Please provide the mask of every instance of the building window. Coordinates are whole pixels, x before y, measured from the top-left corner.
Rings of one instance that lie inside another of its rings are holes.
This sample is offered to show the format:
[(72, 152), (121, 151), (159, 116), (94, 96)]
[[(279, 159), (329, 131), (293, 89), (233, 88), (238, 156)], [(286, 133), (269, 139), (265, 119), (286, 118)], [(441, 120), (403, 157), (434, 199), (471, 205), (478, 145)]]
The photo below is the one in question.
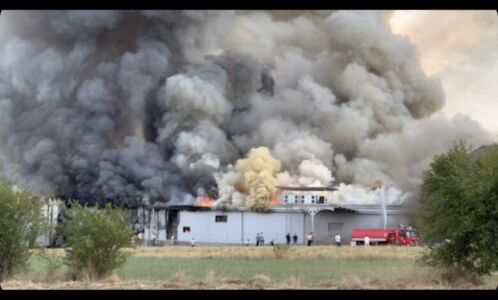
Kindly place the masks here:
[(320, 196), (318, 203), (323, 204), (325, 203), (325, 197), (324, 196)]
[(227, 223), (227, 216), (225, 215), (218, 215), (216, 216), (215, 217), (215, 222), (218, 223)]
[(190, 231), (190, 227), (183, 227), (183, 233), (190, 233), (191, 229)]
[(316, 201), (313, 199), (312, 202), (313, 203)]

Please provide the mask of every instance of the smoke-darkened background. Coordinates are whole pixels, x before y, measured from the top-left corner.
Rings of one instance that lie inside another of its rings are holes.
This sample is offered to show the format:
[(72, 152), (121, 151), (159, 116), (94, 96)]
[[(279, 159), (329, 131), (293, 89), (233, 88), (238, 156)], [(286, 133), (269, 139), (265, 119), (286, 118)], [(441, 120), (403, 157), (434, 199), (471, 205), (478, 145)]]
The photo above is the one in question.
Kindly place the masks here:
[(300, 185), (305, 186), (342, 184), (332, 200), (341, 203), (372, 203), (378, 201), (371, 188), (374, 181), (381, 180), (388, 187), (386, 194), (389, 204), (415, 200), (422, 173), (435, 154), (447, 150), (457, 138), (476, 146), (491, 142), (491, 137), (477, 122), (467, 117), (448, 118), (434, 114), (443, 108), (446, 99), (439, 79), (427, 76), (422, 69), (416, 48), (406, 39), (392, 33), (388, 23), (389, 13), (368, 11), (311, 12), (137, 11), (3, 11), (0, 20), (0, 175), (6, 178), (15, 178), (21, 186), (32, 188), (39, 195), (60, 195), (86, 202), (133, 203), (148, 195), (152, 201), (192, 204), (199, 195), (217, 199), (219, 205), (243, 205), (249, 195), (271, 193), (274, 185)]

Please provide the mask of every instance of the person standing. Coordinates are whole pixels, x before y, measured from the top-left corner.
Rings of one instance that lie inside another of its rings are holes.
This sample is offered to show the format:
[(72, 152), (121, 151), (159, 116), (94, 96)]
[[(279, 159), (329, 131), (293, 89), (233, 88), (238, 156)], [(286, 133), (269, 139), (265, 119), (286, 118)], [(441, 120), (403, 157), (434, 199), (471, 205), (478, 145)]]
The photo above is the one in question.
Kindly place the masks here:
[(257, 233), (256, 238), (256, 246), (259, 246), (260, 244), (260, 235), (261, 234)]
[(291, 237), (289, 232), (286, 236), (286, 241), (288, 247), (290, 245)]
[(337, 247), (341, 247), (341, 237), (338, 231), (335, 236), (335, 240), (336, 244)]
[(263, 232), (261, 232), (260, 235), (260, 240), (261, 246), (264, 246), (264, 239)]
[(293, 237), (293, 243), (296, 244), (297, 244), (298, 238), (297, 234), (294, 234)]
[(246, 240), (246, 246), (249, 246), (250, 244), (250, 240), (248, 237)]
[(195, 240), (192, 236), (191, 241), (191, 247), (194, 247), (195, 245)]
[(369, 247), (370, 241), (370, 239), (368, 235), (367, 234), (364, 238), (364, 243), (365, 247)]
[(307, 245), (310, 246), (312, 245), (313, 241), (313, 234), (311, 231), (310, 233), (307, 237)]

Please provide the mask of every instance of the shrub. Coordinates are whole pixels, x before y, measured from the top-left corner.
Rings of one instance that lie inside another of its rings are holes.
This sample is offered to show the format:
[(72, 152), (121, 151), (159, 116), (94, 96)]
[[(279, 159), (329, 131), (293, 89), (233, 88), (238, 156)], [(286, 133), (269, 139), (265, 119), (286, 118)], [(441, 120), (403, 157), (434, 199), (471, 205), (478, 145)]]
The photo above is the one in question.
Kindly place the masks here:
[(43, 215), (41, 211), (42, 203), (33, 197), (30, 192), (14, 189), (8, 184), (4, 183), (0, 183), (0, 282), (17, 272), (25, 268), (27, 261), (31, 255), (29, 249), (33, 247), (39, 234), (43, 230), (44, 220)]
[(459, 142), (446, 154), (437, 155), (431, 164), (429, 169), (424, 174), (420, 197), (421, 205), (418, 223), (424, 243), (429, 248), (422, 261), (434, 266), (439, 267), (446, 272), (445, 278), (449, 281), (454, 281), (460, 277), (474, 282), (478, 282), (477, 278), (482, 275), (487, 275), (498, 269), (498, 147), (492, 147), (486, 152), (478, 156), (470, 153), (470, 148), (464, 142)]
[(64, 224), (63, 229), (67, 244), (69, 248), (66, 252), (66, 261), (69, 267), (70, 276), (74, 279), (80, 279), (84, 276), (93, 281), (108, 275), (115, 269), (123, 265), (130, 253), (126, 252), (123, 248), (128, 247), (133, 247), (133, 232), (129, 226), (130, 215), (121, 210), (113, 208), (109, 205), (102, 209), (91, 209), (74, 203), (68, 213), (70, 219)]
[(288, 256), (289, 249), (290, 247), (286, 245), (285, 245), (278, 244), (273, 247), (273, 251), (276, 259), (277, 258), (278, 259), (287, 258)]

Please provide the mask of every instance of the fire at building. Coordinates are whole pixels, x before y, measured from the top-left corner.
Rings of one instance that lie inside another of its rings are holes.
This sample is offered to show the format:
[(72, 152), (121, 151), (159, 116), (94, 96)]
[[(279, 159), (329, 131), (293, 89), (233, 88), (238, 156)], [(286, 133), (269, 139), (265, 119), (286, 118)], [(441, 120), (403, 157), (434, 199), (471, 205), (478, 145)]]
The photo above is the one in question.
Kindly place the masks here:
[[(465, 118), (448, 119), (439, 115), (445, 103), (443, 88), (439, 80), (427, 75), (421, 67), (417, 49), (406, 39), (392, 32), (388, 13), (375, 11), (310, 11), (306, 13), (259, 11), (6, 11), (0, 21), (0, 178), (18, 178), (19, 185), (42, 197), (60, 196), (64, 199), (75, 199), (89, 206), (111, 204), (133, 211), (133, 225), (147, 245), (163, 244), (172, 238), (180, 242), (194, 236), (197, 242), (239, 243), (261, 231), (279, 242), (286, 233), (300, 235), (313, 231), (318, 242), (328, 243), (335, 232), (341, 232), (346, 242), (353, 227), (386, 228), (398, 223), (412, 224), (421, 177), (434, 155), (450, 148), (454, 140), (463, 139), (474, 145), (490, 143), (490, 137), (475, 121)], [(370, 187), (374, 180), (382, 180), (382, 188)]]
[[(161, 246), (179, 243), (189, 243), (193, 237), (199, 244), (228, 244), (235, 245), (246, 244), (248, 240), (253, 243), (257, 234), (262, 233), (268, 240), (272, 240), (276, 243), (285, 243), (287, 234), (298, 236), (298, 244), (304, 244), (306, 234), (313, 232), (316, 244), (333, 244), (333, 238), (338, 232), (342, 237), (344, 242), (349, 243), (354, 240), (352, 236), (353, 231), (358, 228), (389, 228), (398, 227), (398, 224), (413, 224), (415, 219), (413, 211), (405, 209), (401, 206), (389, 205), (385, 207), (386, 215), (381, 205), (369, 205), (331, 204), (329, 201), (337, 188), (333, 187), (311, 188), (299, 187), (278, 187), (279, 198), (271, 201), (271, 206), (266, 212), (256, 212), (244, 207), (239, 207), (235, 209), (224, 208), (218, 209), (214, 206), (216, 200), (206, 197), (199, 198), (194, 205), (171, 205), (158, 202), (152, 205), (146, 201), (138, 207), (125, 207), (131, 211), (133, 227), (140, 238), (142, 246)], [(47, 217), (53, 229), (51, 236), (40, 237), (40, 243), (49, 246), (55, 246), (54, 235), (60, 209), (63, 202), (49, 202)]]

